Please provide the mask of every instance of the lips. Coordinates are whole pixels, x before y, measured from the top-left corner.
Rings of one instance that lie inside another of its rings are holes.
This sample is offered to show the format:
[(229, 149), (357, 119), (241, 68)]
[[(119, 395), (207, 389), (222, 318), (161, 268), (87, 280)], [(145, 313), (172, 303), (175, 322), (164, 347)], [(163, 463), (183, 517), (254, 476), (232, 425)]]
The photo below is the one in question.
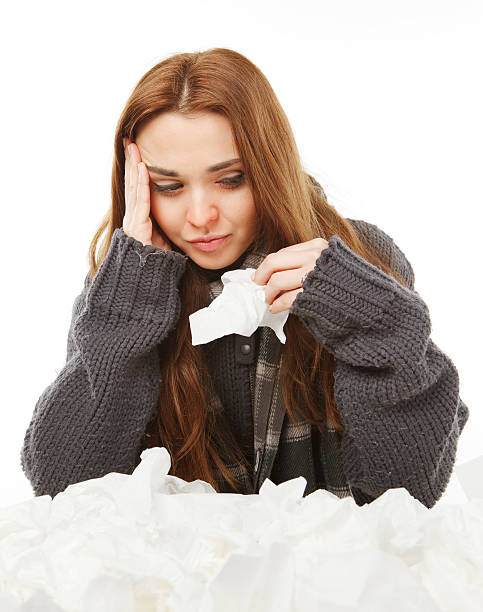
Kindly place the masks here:
[(194, 243), (207, 243), (224, 238), (229, 235), (225, 234), (227, 235), (215, 235), (211, 237), (207, 238), (202, 238), (188, 241)]
[(191, 243), (194, 248), (207, 253), (215, 252), (230, 240), (231, 235), (229, 234), (224, 237), (219, 238), (215, 238), (209, 241), (195, 242)]

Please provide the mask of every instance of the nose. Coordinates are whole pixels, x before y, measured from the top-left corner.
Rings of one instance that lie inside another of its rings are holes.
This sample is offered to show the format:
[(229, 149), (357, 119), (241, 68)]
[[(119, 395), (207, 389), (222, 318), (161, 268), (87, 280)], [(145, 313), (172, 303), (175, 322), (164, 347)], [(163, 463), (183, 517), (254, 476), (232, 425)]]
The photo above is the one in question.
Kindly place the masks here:
[(201, 194), (197, 197), (195, 196), (190, 203), (186, 215), (186, 219), (191, 225), (199, 227), (207, 227), (218, 218), (218, 207), (213, 201), (208, 199)]

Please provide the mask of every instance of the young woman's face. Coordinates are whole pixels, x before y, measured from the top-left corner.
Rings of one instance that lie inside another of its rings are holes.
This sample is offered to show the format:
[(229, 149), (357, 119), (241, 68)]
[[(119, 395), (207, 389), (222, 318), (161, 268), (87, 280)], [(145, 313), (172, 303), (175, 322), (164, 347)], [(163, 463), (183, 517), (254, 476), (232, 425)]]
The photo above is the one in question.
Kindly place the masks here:
[[(175, 244), (198, 265), (207, 269), (216, 269), (228, 266), (239, 258), (254, 239), (256, 225), (254, 201), (251, 190), (244, 178), (243, 166), (240, 161), (233, 161), (239, 156), (233, 139), (230, 122), (222, 115), (209, 112), (189, 116), (176, 112), (165, 112), (152, 119), (142, 126), (136, 137), (136, 143), (150, 176), (150, 191), (152, 215), (171, 242)], [(208, 237), (214, 235), (230, 236), (212, 252), (201, 251), (191, 241)], [(224, 163), (226, 167), (214, 170), (209, 168)]]

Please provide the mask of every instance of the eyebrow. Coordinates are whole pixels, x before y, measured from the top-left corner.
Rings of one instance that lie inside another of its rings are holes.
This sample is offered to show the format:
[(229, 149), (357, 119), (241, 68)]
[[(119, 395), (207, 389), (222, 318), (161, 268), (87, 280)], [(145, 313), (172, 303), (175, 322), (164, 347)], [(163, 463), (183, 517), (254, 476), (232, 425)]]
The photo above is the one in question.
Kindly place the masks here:
[[(145, 164), (147, 169), (154, 174), (165, 176), (174, 177), (179, 177), (180, 175), (178, 172), (156, 166), (152, 166)], [(237, 163), (241, 161), (240, 158), (233, 158), (233, 159), (218, 163), (207, 168), (206, 172), (211, 173), (228, 167)]]

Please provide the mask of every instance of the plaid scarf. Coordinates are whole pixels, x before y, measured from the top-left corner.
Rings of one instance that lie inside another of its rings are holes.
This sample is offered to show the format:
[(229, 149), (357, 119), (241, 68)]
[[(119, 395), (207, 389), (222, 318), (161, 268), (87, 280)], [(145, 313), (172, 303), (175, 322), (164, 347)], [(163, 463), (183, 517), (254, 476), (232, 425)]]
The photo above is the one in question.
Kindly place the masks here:
[[(270, 478), (276, 455), (280, 444), (290, 448), (287, 458), (295, 458), (292, 465), (281, 465), (278, 469), (280, 482), (302, 475), (308, 480), (304, 496), (319, 488), (324, 488), (340, 497), (350, 496), (351, 492), (343, 472), (341, 457), (338, 451), (338, 442), (340, 434), (328, 424), (323, 433), (313, 431), (314, 427), (294, 411), (294, 416), (299, 426), (294, 428), (289, 420), (283, 402), (280, 381), (280, 370), (283, 359), (283, 345), (270, 327), (263, 326), (258, 330), (260, 334), (259, 347), (254, 366), (250, 368), (250, 385), (253, 409), (254, 429), (254, 459), (253, 474), (248, 473), (243, 465), (227, 465), (228, 470), (242, 483), (244, 494), (257, 493), (266, 478)], [(249, 251), (244, 258), (235, 262), (238, 269), (257, 268), (266, 257), (266, 253)], [(300, 466), (306, 463), (305, 457), (312, 457), (313, 435), (318, 435), (317, 467), (311, 465), (308, 473), (302, 473), (305, 468)], [(210, 302), (221, 294), (223, 287), (221, 277), (209, 282), (209, 298)], [(220, 398), (216, 395), (208, 399), (211, 406), (221, 409)], [(322, 414), (326, 414), (323, 393), (319, 393)]]

